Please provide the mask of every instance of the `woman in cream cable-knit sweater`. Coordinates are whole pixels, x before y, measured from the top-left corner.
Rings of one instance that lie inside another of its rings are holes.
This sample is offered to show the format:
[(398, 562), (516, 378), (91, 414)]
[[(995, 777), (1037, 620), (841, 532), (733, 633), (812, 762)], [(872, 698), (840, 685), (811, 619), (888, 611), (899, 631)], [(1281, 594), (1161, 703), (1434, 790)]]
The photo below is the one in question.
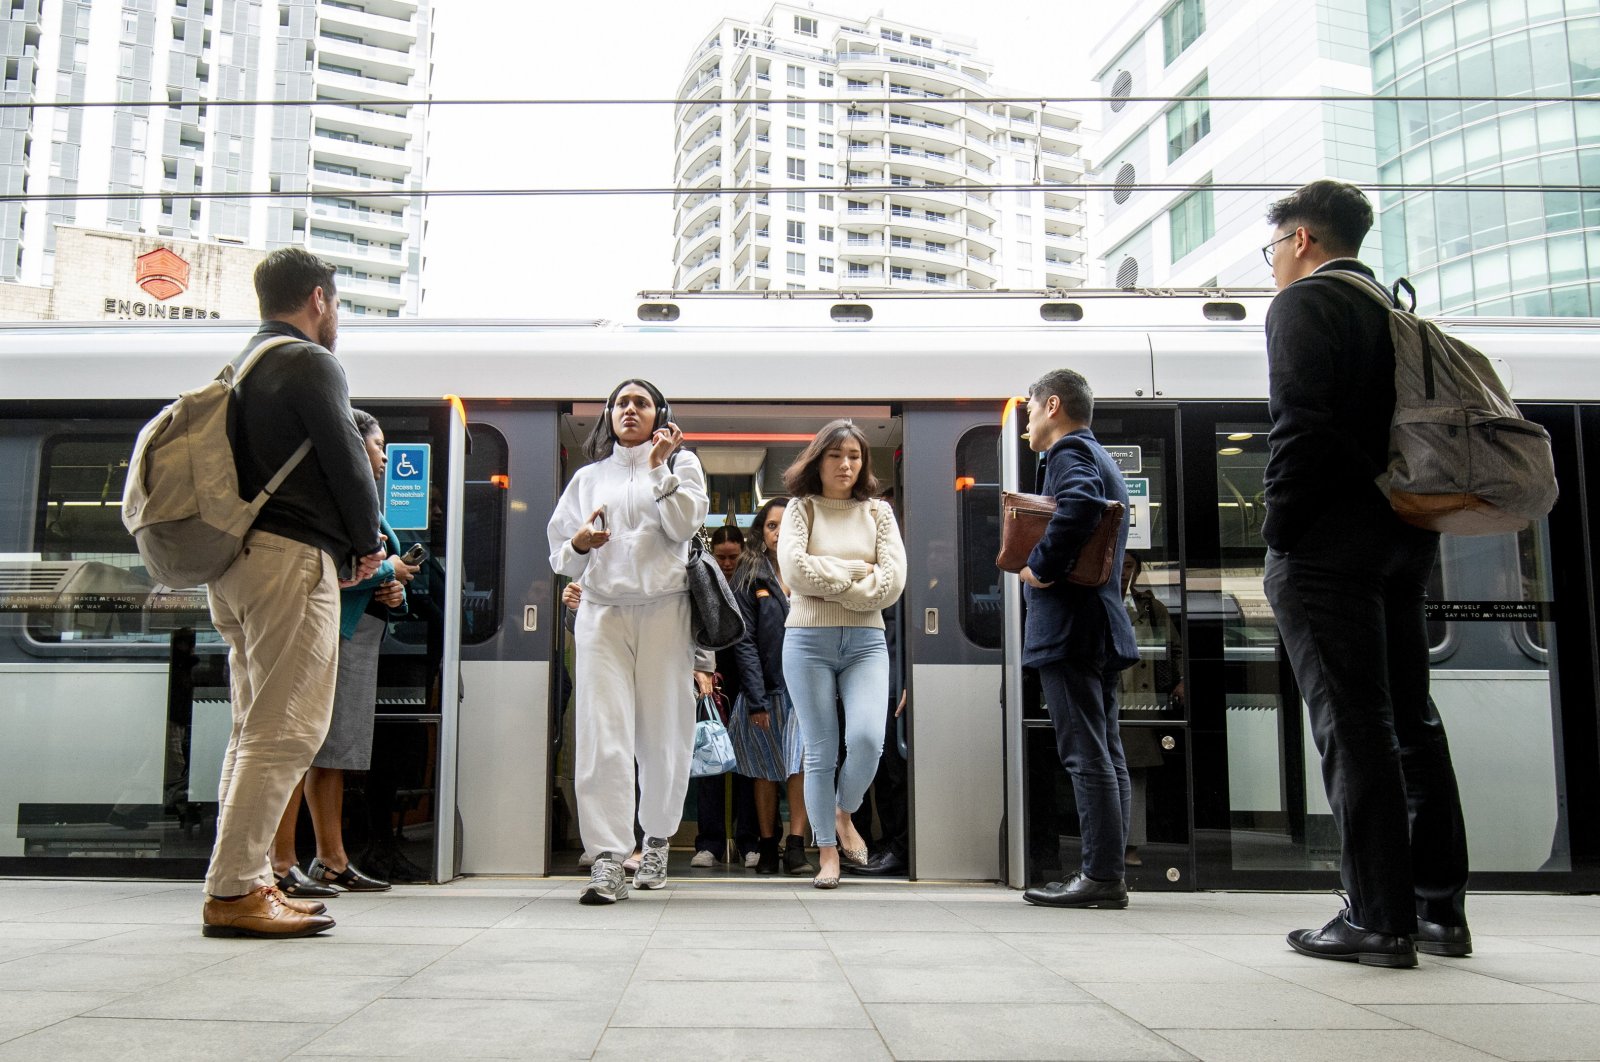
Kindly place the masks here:
[[(891, 506), (873, 498), (878, 489), (865, 436), (851, 421), (838, 419), (823, 428), (784, 474), (785, 485), (797, 501), (786, 508), (778, 549), (780, 571), (792, 594), (783, 651), (784, 677), (800, 721), (805, 744), (805, 804), (819, 850), (820, 871), (812, 883), (819, 888), (838, 887), (840, 854), (854, 863), (866, 864), (867, 848), (848, 816), (859, 807), (876, 771), (884, 738), (883, 713), (888, 694), (888, 660), (881, 611), (897, 600), (905, 581), (905, 554)], [(838, 698), (845, 706), (845, 760), (839, 765)]]

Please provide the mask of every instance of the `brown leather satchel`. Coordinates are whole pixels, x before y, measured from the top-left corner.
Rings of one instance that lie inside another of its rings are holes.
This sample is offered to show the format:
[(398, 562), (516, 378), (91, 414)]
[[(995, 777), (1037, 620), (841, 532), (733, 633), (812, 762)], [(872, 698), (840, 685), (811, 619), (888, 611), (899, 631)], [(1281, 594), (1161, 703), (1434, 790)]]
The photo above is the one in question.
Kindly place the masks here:
[[(1002, 491), (1001, 549), (996, 558), (996, 566), (1005, 571), (1016, 573), (1026, 566), (1029, 555), (1042, 537), (1056, 507), (1053, 496)], [(1066, 583), (1097, 589), (1111, 580), (1113, 561), (1125, 510), (1121, 502), (1109, 501), (1098, 524), (1081, 550), (1072, 570), (1065, 578)]]

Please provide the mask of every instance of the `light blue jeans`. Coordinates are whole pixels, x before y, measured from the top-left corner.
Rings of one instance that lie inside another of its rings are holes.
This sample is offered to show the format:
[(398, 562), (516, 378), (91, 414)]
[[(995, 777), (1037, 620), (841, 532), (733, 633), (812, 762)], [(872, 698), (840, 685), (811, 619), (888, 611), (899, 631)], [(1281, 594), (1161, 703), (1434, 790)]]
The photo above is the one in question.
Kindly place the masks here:
[[(859, 808), (877, 770), (885, 734), (883, 719), (888, 696), (888, 657), (883, 629), (866, 627), (794, 627), (786, 630), (783, 652), (785, 682), (800, 720), (805, 749), (805, 806), (818, 846), (836, 845), (835, 808), (854, 813)], [(836, 702), (843, 699), (845, 724), (845, 758), (839, 763), (839, 729)]]

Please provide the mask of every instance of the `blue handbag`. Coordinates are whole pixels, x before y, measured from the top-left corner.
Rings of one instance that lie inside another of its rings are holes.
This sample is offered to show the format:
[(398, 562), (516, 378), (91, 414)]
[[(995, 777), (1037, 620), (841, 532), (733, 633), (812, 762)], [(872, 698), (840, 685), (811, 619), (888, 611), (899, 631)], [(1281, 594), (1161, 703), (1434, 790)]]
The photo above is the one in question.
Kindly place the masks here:
[(690, 772), (691, 777), (707, 777), (721, 775), (736, 769), (737, 763), (731, 739), (726, 728), (721, 721), (712, 698), (704, 695), (697, 701), (697, 718)]

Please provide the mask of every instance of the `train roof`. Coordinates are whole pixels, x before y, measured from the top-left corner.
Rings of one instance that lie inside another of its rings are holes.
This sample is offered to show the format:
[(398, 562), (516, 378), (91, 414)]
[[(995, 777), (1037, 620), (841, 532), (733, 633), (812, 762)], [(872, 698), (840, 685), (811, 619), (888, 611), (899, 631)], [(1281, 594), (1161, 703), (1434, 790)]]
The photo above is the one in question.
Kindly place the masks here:
[[(1208, 290), (1151, 292), (842, 293), (838, 292), (640, 293), (634, 320), (570, 319), (519, 320), (343, 319), (337, 348), (356, 399), (430, 399), (449, 392), (467, 399), (584, 400), (605, 393), (621, 378), (646, 375), (679, 401), (998, 401), (1016, 393), (1044, 372), (1066, 364), (1086, 373), (1101, 401), (1258, 400), (1267, 396), (1263, 327), (1271, 292)], [(164, 400), (205, 380), (243, 345), (256, 321), (141, 321), (0, 323), (0, 400)], [(1595, 398), (1598, 320), (1569, 318), (1441, 318), (1439, 323), (1489, 354), (1520, 401)]]

